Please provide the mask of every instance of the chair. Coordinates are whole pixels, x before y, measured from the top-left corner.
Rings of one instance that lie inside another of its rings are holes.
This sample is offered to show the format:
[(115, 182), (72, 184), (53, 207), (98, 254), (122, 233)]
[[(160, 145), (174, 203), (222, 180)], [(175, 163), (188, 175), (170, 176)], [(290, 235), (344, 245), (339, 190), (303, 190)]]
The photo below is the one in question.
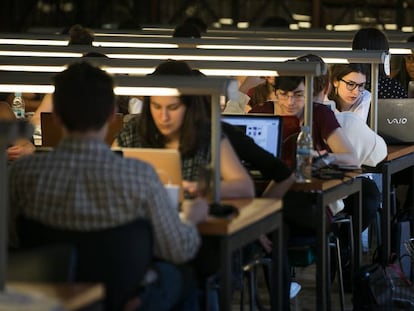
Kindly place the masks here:
[[(255, 310), (256, 305), (258, 309), (260, 311), (268, 310), (264, 306), (262, 302), (258, 293), (257, 286), (257, 270), (261, 265), (264, 274), (269, 296), (271, 295), (270, 290), (270, 272), (272, 261), (269, 257), (264, 256), (262, 257), (253, 259), (253, 260), (243, 266), (243, 277), (247, 280), (249, 300), (249, 310)], [(241, 289), (240, 298), (240, 311), (244, 311), (244, 285)]]
[(18, 222), (19, 235), (24, 246), (34, 246), (56, 244), (72, 244), (76, 250), (76, 255), (74, 268), (74, 282), (99, 282), (104, 284), (105, 290), (105, 310), (122, 310), (128, 300), (138, 294), (145, 276), (152, 261), (152, 230), (148, 220), (138, 219), (132, 222), (118, 227), (86, 232), (56, 229), (32, 220), (21, 218)]
[[(292, 267), (292, 275), (294, 279), (295, 275), (295, 267), (305, 267), (310, 265), (315, 262), (315, 254), (314, 249), (316, 242), (316, 236), (299, 236), (289, 239), (288, 252), (289, 261)], [(343, 278), (342, 269), (341, 252), (339, 240), (336, 235), (332, 233), (328, 233), (328, 239), (329, 247), (335, 250), (335, 257), (338, 269), (338, 278), (340, 305), (340, 310), (344, 311), (345, 308)]]
[(36, 247), (32, 247), (28, 249), (10, 249), (8, 255), (8, 260), (7, 277), (8, 281), (41, 282), (67, 282), (73, 280), (74, 275), (73, 274), (72, 268), (74, 264), (75, 248), (71, 245), (48, 245)]

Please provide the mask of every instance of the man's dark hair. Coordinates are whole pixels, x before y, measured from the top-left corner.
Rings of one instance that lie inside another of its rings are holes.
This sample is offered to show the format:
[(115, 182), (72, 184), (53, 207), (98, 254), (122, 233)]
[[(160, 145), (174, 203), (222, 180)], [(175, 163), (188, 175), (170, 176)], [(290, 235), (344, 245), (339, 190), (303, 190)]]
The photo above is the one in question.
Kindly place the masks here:
[(53, 96), (53, 109), (60, 119), (68, 131), (77, 131), (84, 132), (90, 130), (98, 130), (105, 124), (115, 108), (115, 98), (113, 90), (113, 80), (106, 72), (86, 62), (81, 62), (72, 64), (64, 71), (56, 75), (53, 80), (54, 81), (55, 89)]
[(195, 16), (191, 16), (191, 17), (186, 18), (183, 23), (189, 23), (194, 25), (198, 28), (201, 33), (206, 33), (208, 28), (208, 25), (200, 18)]
[(76, 24), (71, 27), (68, 32), (69, 36), (69, 40), (68, 44), (71, 45), (92, 45), (94, 39), (94, 35), (92, 31), (89, 29), (82, 26), (78, 24)]
[(329, 72), (328, 72), (326, 63), (324, 62), (322, 58), (316, 55), (312, 54), (307, 54), (297, 58), (298, 61), (307, 62), (319, 62), (321, 66), (321, 71), (325, 73), (324, 74), (317, 76), (314, 77), (313, 82), (313, 96), (317, 96), (320, 92), (327, 88), (329, 84)]
[(301, 76), (281, 76), (275, 78), (274, 88), (275, 90), (279, 89), (285, 91), (285, 92), (292, 91), (298, 87), (301, 82), (305, 83), (305, 78)]
[(191, 23), (184, 23), (179, 25), (175, 28), (172, 36), (175, 38), (199, 38), (201, 37), (201, 33), (197, 26)]

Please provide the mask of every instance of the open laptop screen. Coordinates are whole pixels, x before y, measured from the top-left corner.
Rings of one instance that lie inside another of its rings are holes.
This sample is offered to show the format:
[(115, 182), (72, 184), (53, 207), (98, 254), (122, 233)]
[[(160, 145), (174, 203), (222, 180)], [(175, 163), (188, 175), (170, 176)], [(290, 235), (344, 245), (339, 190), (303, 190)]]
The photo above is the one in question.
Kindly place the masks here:
[(387, 144), (410, 144), (414, 143), (414, 98), (410, 98), (406, 99), (378, 99), (378, 121), (377, 125), (378, 129), (378, 134), (382, 136)]
[(222, 115), (222, 121), (241, 128), (245, 133), (255, 141), (255, 143), (275, 156), (279, 158), (281, 154), (282, 136), (282, 119), (280, 116), (260, 114), (241, 114), (227, 115)]

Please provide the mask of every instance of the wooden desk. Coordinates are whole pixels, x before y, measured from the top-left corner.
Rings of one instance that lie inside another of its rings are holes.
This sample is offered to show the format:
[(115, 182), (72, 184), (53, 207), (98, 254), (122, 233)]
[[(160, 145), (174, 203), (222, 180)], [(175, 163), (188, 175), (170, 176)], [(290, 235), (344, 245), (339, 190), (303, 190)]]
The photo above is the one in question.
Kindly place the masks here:
[(282, 310), (282, 259), (280, 255), (282, 252), (282, 217), (281, 208), (282, 204), (281, 200), (256, 198), (249, 200), (231, 200), (223, 202), (232, 205), (238, 208), (239, 214), (233, 218), (227, 219), (210, 217), (207, 222), (200, 224), (198, 228), (202, 235), (215, 236), (219, 239), (220, 247), (220, 265), (221, 269), (220, 288), (220, 310), (231, 310), (231, 277), (232, 253), (244, 246), (258, 239), (259, 235), (272, 232), (273, 242), (275, 251), (272, 254), (273, 267), (272, 272), (272, 293), (278, 293), (271, 296), (272, 310)]
[(33, 294), (41, 294), (58, 302), (67, 310), (78, 310), (99, 301), (103, 300), (104, 296), (104, 288), (102, 284), (92, 283), (91, 284), (85, 283), (58, 283), (54, 284), (50, 283), (14, 282), (9, 282), (7, 285), (7, 289), (14, 290), (22, 293)]
[[(382, 197), (381, 220), (382, 250), (382, 261), (385, 265), (390, 257), (391, 251), (391, 221), (392, 217), (391, 212), (391, 181), (392, 175), (409, 167), (414, 168), (414, 145), (390, 145), (388, 148), (388, 155), (384, 162), (378, 165), (377, 170), (382, 173)], [(414, 185), (414, 172), (412, 182)]]
[(317, 218), (321, 222), (316, 225), (317, 231), (316, 236), (317, 240), (316, 255), (316, 306), (315, 310), (331, 310), (330, 297), (330, 272), (328, 269), (328, 244), (326, 230), (326, 215), (325, 208), (328, 204), (336, 201), (344, 197), (352, 195), (355, 201), (353, 213), (353, 230), (355, 238), (354, 267), (354, 273), (359, 269), (361, 262), (361, 238), (357, 238), (361, 236), (361, 180), (353, 177), (359, 174), (353, 173), (346, 173), (351, 176), (350, 178), (346, 177), (344, 181), (340, 180), (322, 180), (313, 178), (311, 183), (296, 183), (292, 186), (290, 191), (300, 194), (300, 192), (306, 193), (315, 196), (318, 214)]

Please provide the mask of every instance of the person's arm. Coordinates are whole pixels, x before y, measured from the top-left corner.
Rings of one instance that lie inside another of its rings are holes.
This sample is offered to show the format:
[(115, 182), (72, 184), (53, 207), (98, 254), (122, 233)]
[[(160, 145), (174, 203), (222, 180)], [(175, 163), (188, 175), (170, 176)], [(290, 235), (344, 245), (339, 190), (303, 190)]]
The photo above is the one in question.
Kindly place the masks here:
[(46, 94), (43, 98), (43, 99), (39, 106), (36, 110), (33, 116), (31, 117), (30, 122), (34, 125), (36, 129), (40, 129), (41, 124), (41, 120), (40, 118), (41, 112), (52, 112), (53, 107), (52, 106), (52, 94)]
[(19, 139), (12, 146), (7, 149), (7, 154), (8, 160), (14, 160), (21, 157), (22, 156), (31, 154), (35, 151), (35, 147), (32, 142), (31, 142), (27, 139)]
[(246, 170), (241, 163), (234, 151), (228, 139), (224, 137), (221, 142), (221, 193), (222, 198), (253, 198), (255, 194), (254, 185), (252, 180)]
[(295, 175), (292, 173), (288, 178), (280, 182), (276, 182), (273, 180), (271, 181), (265, 190), (262, 195), (262, 197), (273, 198), (282, 198), (289, 189), (291, 186), (295, 181)]
[(238, 128), (228, 123), (222, 122), (222, 128), (224, 133), (228, 138), (238, 157), (242, 160), (254, 166), (254, 168), (259, 170), (265, 179), (273, 180), (261, 196), (281, 198), (286, 192), (295, 180), (294, 176), (288, 167), (283, 163), (281, 159), (277, 158), (267, 151), (262, 148), (254, 142), (255, 141)]
[[(145, 205), (147, 210), (147, 216), (150, 220), (152, 224), (154, 237), (154, 252), (156, 257), (162, 259), (176, 263), (184, 263), (193, 258), (196, 254), (200, 245), (200, 239), (196, 224), (206, 219), (208, 214), (208, 204), (204, 199), (186, 200), (182, 203), (182, 212), (181, 219), (175, 206), (173, 206), (168, 194), (154, 169), (148, 165), (139, 167), (136, 174), (146, 174), (145, 179), (145, 186), (148, 190), (147, 195), (147, 201)], [(138, 204), (142, 204), (142, 198), (138, 198)]]
[(356, 153), (350, 142), (343, 131), (343, 129), (339, 127), (332, 132), (327, 139), (327, 143), (332, 152), (335, 157), (334, 164), (350, 165), (359, 166), (359, 161)]

